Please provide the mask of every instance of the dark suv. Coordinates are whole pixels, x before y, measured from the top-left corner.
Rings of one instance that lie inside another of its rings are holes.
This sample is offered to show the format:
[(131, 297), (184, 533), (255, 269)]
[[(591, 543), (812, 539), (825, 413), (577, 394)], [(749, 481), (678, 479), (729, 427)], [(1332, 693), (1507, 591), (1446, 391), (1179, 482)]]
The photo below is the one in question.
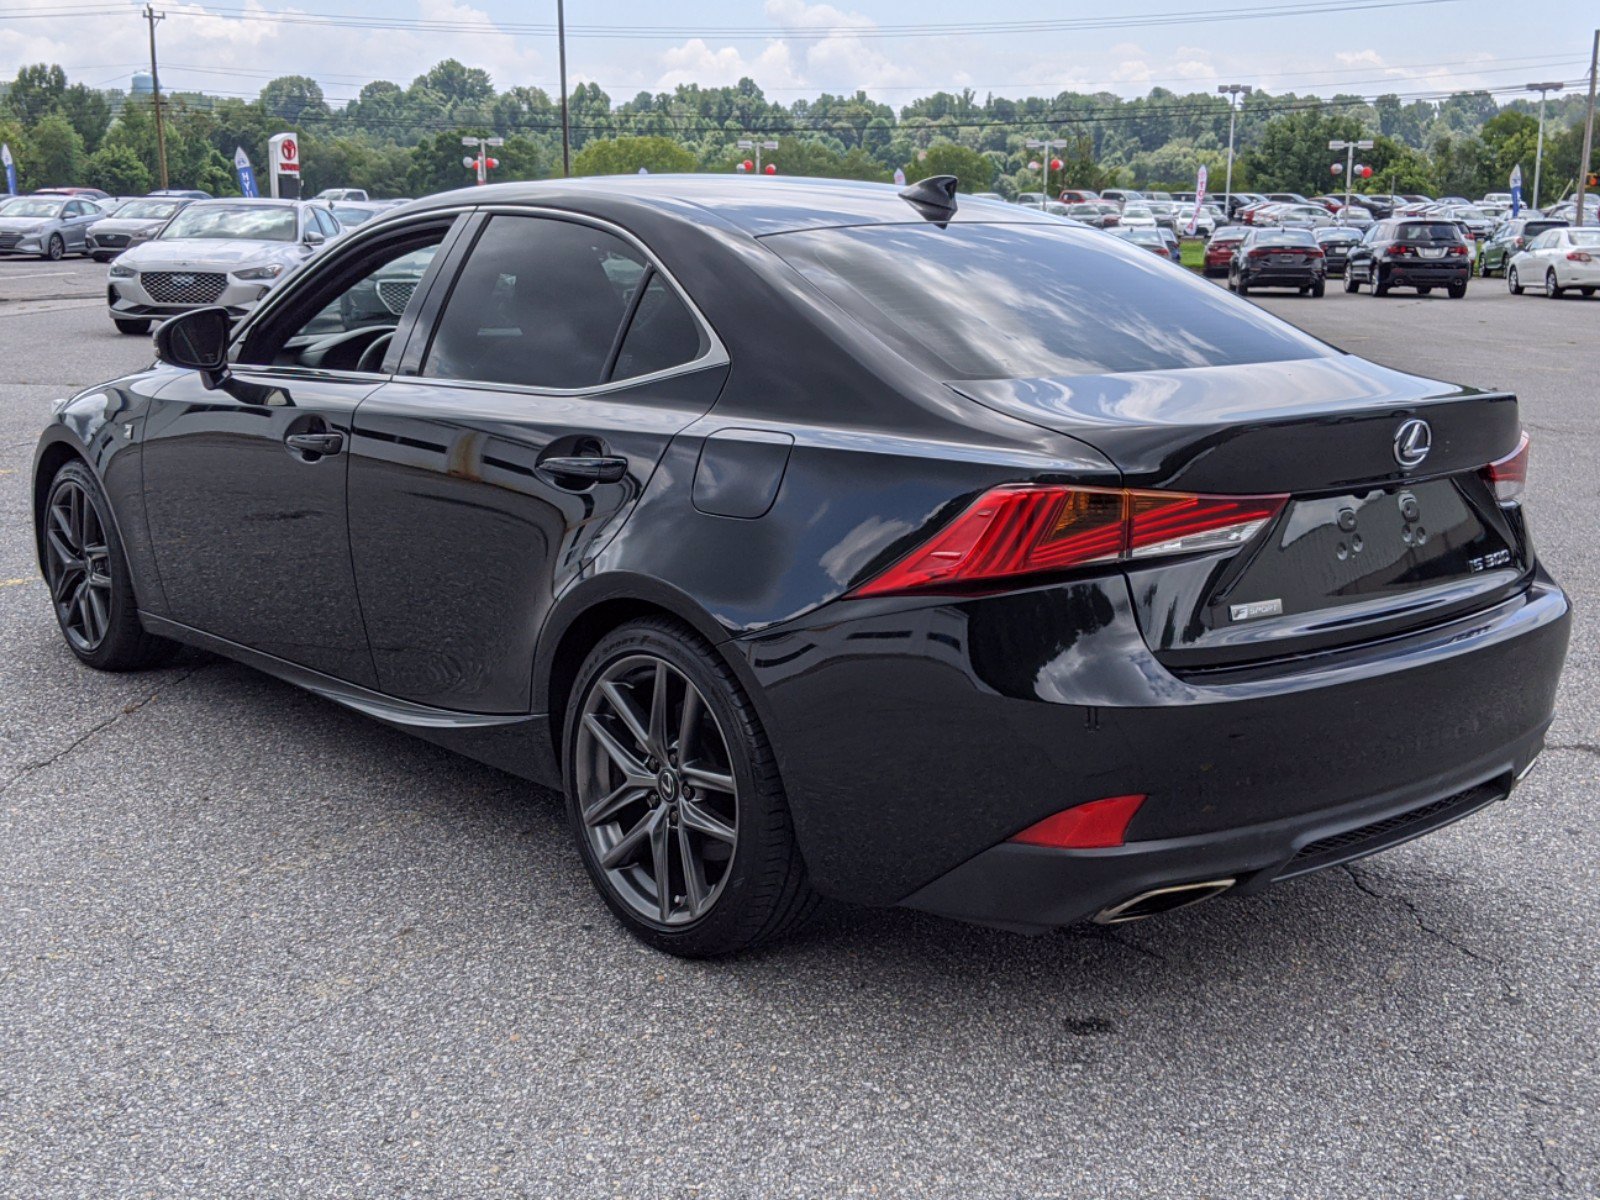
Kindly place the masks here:
[(1482, 246), (1479, 257), (1479, 271), (1485, 278), (1497, 272), (1503, 274), (1511, 258), (1547, 229), (1565, 227), (1569, 223), (1559, 218), (1518, 218), (1503, 223)]
[(1472, 258), (1461, 227), (1452, 221), (1423, 218), (1394, 218), (1374, 224), (1361, 243), (1350, 249), (1344, 276), (1345, 292), (1356, 292), (1362, 284), (1370, 285), (1372, 296), (1384, 296), (1393, 287), (1414, 287), (1420, 295), (1427, 295), (1436, 287), (1445, 287), (1452, 299), (1465, 297)]

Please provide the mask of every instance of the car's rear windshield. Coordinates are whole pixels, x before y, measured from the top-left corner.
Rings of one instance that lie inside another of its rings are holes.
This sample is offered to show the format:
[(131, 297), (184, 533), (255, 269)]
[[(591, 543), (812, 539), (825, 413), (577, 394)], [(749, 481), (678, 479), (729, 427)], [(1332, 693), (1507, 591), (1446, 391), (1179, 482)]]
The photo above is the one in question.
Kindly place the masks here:
[(1567, 222), (1559, 220), (1529, 220), (1523, 225), (1522, 230), (1523, 235), (1530, 238), (1550, 229), (1565, 227)]
[(160, 239), (239, 239), (293, 242), (296, 234), (296, 219), (294, 210), (288, 207), (195, 205), (186, 209), (170, 222), (160, 234)]
[(942, 379), (972, 379), (1062, 376), (1203, 367), (1310, 358), (1327, 352), (1317, 341), (1139, 248), (1099, 232), (1051, 225), (957, 223), (941, 229), (933, 225), (883, 225), (825, 229), (770, 236), (763, 241), (874, 334)]
[(1456, 241), (1461, 240), (1460, 230), (1455, 225), (1442, 222), (1406, 222), (1399, 225), (1394, 235), (1396, 239), (1408, 241)]
[(1600, 246), (1600, 229), (1571, 229), (1567, 236), (1572, 244), (1585, 247)]
[(1258, 246), (1313, 246), (1317, 244), (1313, 234), (1306, 230), (1291, 230), (1260, 231), (1255, 234), (1251, 244)]

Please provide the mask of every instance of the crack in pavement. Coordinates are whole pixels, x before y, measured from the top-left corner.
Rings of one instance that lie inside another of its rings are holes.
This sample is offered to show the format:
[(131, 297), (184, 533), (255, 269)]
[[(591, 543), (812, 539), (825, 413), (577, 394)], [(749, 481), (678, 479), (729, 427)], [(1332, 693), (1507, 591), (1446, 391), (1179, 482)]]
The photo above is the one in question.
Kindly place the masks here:
[(1545, 746), (1545, 751), (1570, 751), (1596, 755), (1600, 755), (1600, 745), (1586, 742), (1578, 742), (1576, 743), (1550, 743)]
[(1341, 866), (1359, 891), (1377, 900), (1402, 906), (1419, 929), (1456, 950), (1468, 958), (1489, 968), (1501, 988), (1504, 1000), (1511, 1003), (1520, 1003), (1520, 997), (1504, 975), (1505, 962), (1474, 949), (1427, 922), (1416, 904), (1405, 895), (1380, 892), (1358, 874), (1353, 863), (1347, 862)]
[[(1559, 1193), (1566, 1195), (1572, 1194), (1571, 1186), (1559, 1161), (1552, 1155), (1548, 1144), (1535, 1126), (1532, 1113), (1525, 1109), (1523, 1114), (1527, 1135), (1537, 1149), (1540, 1161), (1544, 1164), (1545, 1173)], [(1542, 1105), (1551, 1106), (1548, 1102), (1527, 1092), (1522, 1092), (1523, 1098), (1534, 1100)]]
[(140, 710), (156, 699), (162, 692), (182, 684), (197, 674), (216, 664), (204, 663), (171, 680), (164, 682), (147, 694), (128, 703), (117, 712), (91, 726), (63, 748), (43, 759), (25, 764), (0, 785), (0, 795), (4, 795), (15, 785), (30, 776), (44, 770), (68, 757), (100, 733)]

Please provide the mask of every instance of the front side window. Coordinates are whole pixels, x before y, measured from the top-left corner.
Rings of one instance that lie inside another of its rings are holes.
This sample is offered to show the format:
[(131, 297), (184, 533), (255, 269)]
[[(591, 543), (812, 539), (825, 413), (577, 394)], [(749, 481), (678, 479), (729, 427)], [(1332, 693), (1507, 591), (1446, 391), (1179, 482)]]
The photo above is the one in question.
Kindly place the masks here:
[[(639, 251), (615, 234), (589, 225), (549, 218), (497, 215), (489, 220), (456, 280), (422, 370), (423, 376), (564, 390), (581, 389), (690, 362), (702, 353), (701, 330), (679, 297)], [(613, 360), (624, 320), (632, 321)]]
[(295, 211), (292, 207), (237, 205), (189, 206), (163, 229), (159, 237), (163, 240), (188, 239), (226, 240), (233, 239), (293, 242), (297, 240)]

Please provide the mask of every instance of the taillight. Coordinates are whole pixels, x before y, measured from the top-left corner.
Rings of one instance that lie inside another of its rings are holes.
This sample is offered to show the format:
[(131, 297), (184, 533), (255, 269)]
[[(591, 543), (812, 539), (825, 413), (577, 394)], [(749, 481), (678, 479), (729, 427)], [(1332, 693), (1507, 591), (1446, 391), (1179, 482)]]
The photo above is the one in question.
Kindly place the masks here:
[(1459, 256), (1463, 257), (1468, 255), (1468, 248), (1464, 245), (1459, 244), (1450, 246), (1449, 251), (1450, 256)]
[(1509, 505), (1519, 502), (1525, 489), (1529, 460), (1530, 442), (1527, 434), (1523, 433), (1516, 449), (1513, 453), (1488, 465), (1484, 470), (1484, 475), (1492, 487), (1500, 504)]
[(1403, 257), (1416, 254), (1414, 248), (1408, 245), (1400, 244), (1394, 244), (1389, 246), (1387, 252), (1390, 257)]
[(1586, 252), (1574, 250), (1566, 255), (1568, 261), (1587, 263), (1592, 261), (1591, 255)]
[(1100, 564), (1230, 548), (1243, 545), (1283, 508), (1288, 496), (1212, 496), (1167, 492), (1046, 485), (1004, 485), (984, 493), (941, 531), (876, 577), (855, 588), (850, 595), (858, 597), (976, 585)]
[(1111, 848), (1124, 845), (1127, 826), (1146, 798), (1143, 793), (1105, 798), (1077, 805), (1052, 815), (1010, 837), (1010, 842), (1061, 849)]
[(1319, 248), (1306, 248), (1303, 252), (1306, 257), (1315, 259), (1324, 257), (1324, 252)]

